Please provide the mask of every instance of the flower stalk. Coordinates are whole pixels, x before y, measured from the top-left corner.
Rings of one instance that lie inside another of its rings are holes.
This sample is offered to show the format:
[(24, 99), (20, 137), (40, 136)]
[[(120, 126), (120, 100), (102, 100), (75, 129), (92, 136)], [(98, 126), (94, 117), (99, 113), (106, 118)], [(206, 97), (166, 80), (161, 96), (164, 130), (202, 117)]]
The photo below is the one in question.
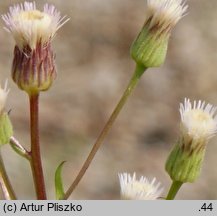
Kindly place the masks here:
[(34, 181), (36, 193), (37, 195), (37, 199), (44, 200), (46, 199), (46, 195), (44, 179), (42, 166), (40, 150), (39, 133), (39, 123), (38, 118), (39, 108), (38, 104), (39, 100), (39, 94), (35, 94), (37, 95), (29, 95), (30, 107), (30, 122), (31, 142), (31, 153), (30, 151), (31, 159), (31, 164)]
[(147, 68), (137, 64), (136, 67), (135, 71), (125, 91), (117, 105), (101, 132), (91, 150), (91, 151), (88, 156), (77, 176), (65, 194), (65, 195), (63, 199), (68, 199), (71, 194), (74, 190), (84, 175), (86, 171), (90, 165), (96, 154), (99, 148), (103, 142), (106, 136), (109, 132), (113, 125), (118, 115), (136, 86), (141, 76)]
[(173, 181), (167, 196), (166, 199), (167, 200), (173, 200), (181, 187), (183, 183), (184, 182), (177, 181)]

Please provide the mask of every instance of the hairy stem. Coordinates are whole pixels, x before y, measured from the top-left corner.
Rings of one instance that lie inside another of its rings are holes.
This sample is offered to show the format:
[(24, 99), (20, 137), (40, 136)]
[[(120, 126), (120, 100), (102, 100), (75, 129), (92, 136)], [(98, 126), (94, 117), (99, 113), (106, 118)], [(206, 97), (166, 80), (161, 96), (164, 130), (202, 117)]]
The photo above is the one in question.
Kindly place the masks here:
[(30, 105), (30, 121), (31, 141), (31, 153), (30, 151), (31, 158), (30, 163), (31, 161), (31, 166), (34, 180), (35, 188), (37, 196), (37, 199), (41, 200), (45, 200), (46, 199), (46, 195), (44, 179), (42, 166), (40, 150), (39, 135), (39, 125), (38, 118), (39, 110), (38, 106), (39, 98), (39, 94), (29, 95)]
[(99, 148), (103, 142), (106, 136), (112, 127), (112, 126), (121, 110), (129, 97), (133, 90), (136, 86), (141, 76), (144, 72), (147, 69), (140, 65), (137, 65), (134, 73), (125, 91), (117, 105), (98, 137), (89, 154), (87, 158), (79, 172), (74, 181), (66, 192), (64, 198), (62, 199), (68, 199), (71, 194), (74, 190), (84, 175), (86, 171), (90, 165), (97, 152)]

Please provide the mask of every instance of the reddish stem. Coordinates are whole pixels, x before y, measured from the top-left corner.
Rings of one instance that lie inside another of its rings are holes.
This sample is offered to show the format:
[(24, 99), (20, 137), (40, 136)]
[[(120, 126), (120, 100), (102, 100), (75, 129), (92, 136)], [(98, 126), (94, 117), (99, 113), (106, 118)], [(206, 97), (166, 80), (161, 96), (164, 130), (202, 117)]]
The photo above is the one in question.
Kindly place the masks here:
[(39, 136), (39, 126), (38, 117), (39, 107), (38, 109), (39, 94), (34, 94), (36, 95), (31, 95), (29, 96), (30, 104), (30, 121), (31, 141), (31, 153), (30, 151), (31, 159), (31, 164), (34, 181), (36, 193), (37, 195), (37, 199), (41, 200), (45, 200), (46, 199), (46, 195), (44, 179), (42, 166), (41, 159), (40, 149)]

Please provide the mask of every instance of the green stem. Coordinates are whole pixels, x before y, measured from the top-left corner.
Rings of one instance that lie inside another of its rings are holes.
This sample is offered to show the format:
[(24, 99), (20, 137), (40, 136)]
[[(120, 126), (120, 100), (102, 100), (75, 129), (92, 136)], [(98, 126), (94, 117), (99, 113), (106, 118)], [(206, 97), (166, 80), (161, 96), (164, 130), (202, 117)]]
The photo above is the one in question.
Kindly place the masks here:
[(38, 118), (39, 110), (38, 106), (39, 98), (39, 94), (34, 94), (36, 95), (29, 95), (30, 105), (30, 121), (31, 141), (31, 151), (30, 153), (31, 159), (30, 161), (33, 175), (35, 188), (37, 196), (37, 199), (41, 200), (45, 200), (46, 199), (46, 195), (44, 179), (42, 166), (40, 150), (39, 135), (39, 125)]
[(177, 193), (181, 187), (183, 183), (184, 182), (177, 181), (173, 181), (167, 196), (166, 199), (167, 200), (173, 200), (175, 197)]
[(6, 171), (3, 161), (1, 154), (0, 152), (0, 184), (2, 188), (5, 199), (10, 200), (16, 200), (16, 196), (13, 189), (8, 177)]
[(141, 76), (144, 72), (147, 69), (140, 65), (137, 65), (134, 73), (125, 91), (117, 105), (103, 129), (99, 135), (88, 156), (82, 167), (79, 172), (74, 181), (66, 192), (64, 197), (62, 198), (64, 199), (68, 199), (71, 194), (74, 190), (84, 175), (96, 154), (96, 153), (103, 142), (106, 136), (110, 130), (113, 124), (124, 105), (138, 82)]

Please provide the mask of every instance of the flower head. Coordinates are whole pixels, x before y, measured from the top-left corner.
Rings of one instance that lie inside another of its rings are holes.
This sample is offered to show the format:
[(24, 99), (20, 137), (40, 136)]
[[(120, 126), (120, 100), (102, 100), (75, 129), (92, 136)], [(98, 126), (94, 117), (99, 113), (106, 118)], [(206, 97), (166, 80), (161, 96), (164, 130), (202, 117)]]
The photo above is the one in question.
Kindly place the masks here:
[(37, 10), (35, 2), (24, 2), (24, 4), (18, 4), (14, 6), (9, 8), (9, 12), (1, 16), (4, 21), (6, 26), (5, 29), (10, 32), (11, 32), (16, 42), (17, 46), (21, 49), (26, 46), (28, 46), (32, 49), (35, 49), (38, 43), (44, 44), (51, 40), (54, 36), (57, 31), (62, 25), (68, 21), (65, 17), (61, 17), (60, 12), (56, 10), (56, 9), (53, 5), (45, 4), (43, 11)]
[(120, 183), (121, 191), (121, 195), (122, 199), (127, 200), (154, 200), (158, 198), (161, 194), (163, 190), (163, 188), (158, 188), (160, 187), (160, 183), (156, 183), (156, 179), (154, 177), (152, 181), (150, 181), (145, 177), (141, 176), (139, 180), (136, 179), (136, 175), (134, 172), (133, 176), (127, 173), (118, 174)]
[(50, 87), (56, 77), (55, 55), (52, 50), (51, 43), (52, 38), (54, 37), (57, 31), (62, 25), (68, 21), (65, 17), (61, 17), (60, 12), (52, 5), (45, 4), (43, 11), (39, 11), (36, 7), (35, 2), (24, 2), (24, 4), (18, 4), (9, 8), (9, 12), (1, 17), (5, 23), (5, 29), (11, 33), (16, 43), (14, 50), (14, 57), (12, 69), (12, 78), (19, 88), (25, 91), (29, 94), (36, 94), (40, 91), (45, 91)]
[(0, 85), (0, 116), (1, 115), (5, 106), (6, 101), (8, 93), (9, 93), (9, 88), (8, 90), (7, 85), (8, 83), (6, 79), (4, 86), (4, 89), (3, 87), (2, 89)]
[(184, 16), (186, 12), (188, 7), (183, 0), (147, 0), (147, 13), (145, 23), (141, 31), (132, 45), (131, 50), (131, 54), (132, 58), (137, 62), (135, 63), (142, 65), (147, 68), (150, 67), (157, 67), (164, 63), (167, 51), (168, 42), (172, 28), (176, 25), (179, 20)]
[(201, 171), (202, 163), (204, 159), (206, 145), (211, 137), (213, 137), (217, 132), (217, 121), (216, 112), (217, 108), (210, 104), (200, 101), (191, 103), (190, 100), (185, 98), (184, 103), (180, 103), (181, 125), (181, 131), (180, 136), (176, 144), (172, 150), (167, 160), (166, 165), (166, 169), (171, 178), (176, 181), (185, 182), (194, 182), (198, 177)]
[(202, 141), (206, 142), (213, 136), (217, 133), (217, 121), (216, 112), (217, 108), (210, 104), (204, 104), (206, 103), (199, 100), (198, 102), (194, 101), (195, 102), (191, 103), (190, 100), (185, 98), (184, 103), (180, 104), (181, 124), (181, 128), (183, 136), (187, 139), (195, 140), (195, 142)]

